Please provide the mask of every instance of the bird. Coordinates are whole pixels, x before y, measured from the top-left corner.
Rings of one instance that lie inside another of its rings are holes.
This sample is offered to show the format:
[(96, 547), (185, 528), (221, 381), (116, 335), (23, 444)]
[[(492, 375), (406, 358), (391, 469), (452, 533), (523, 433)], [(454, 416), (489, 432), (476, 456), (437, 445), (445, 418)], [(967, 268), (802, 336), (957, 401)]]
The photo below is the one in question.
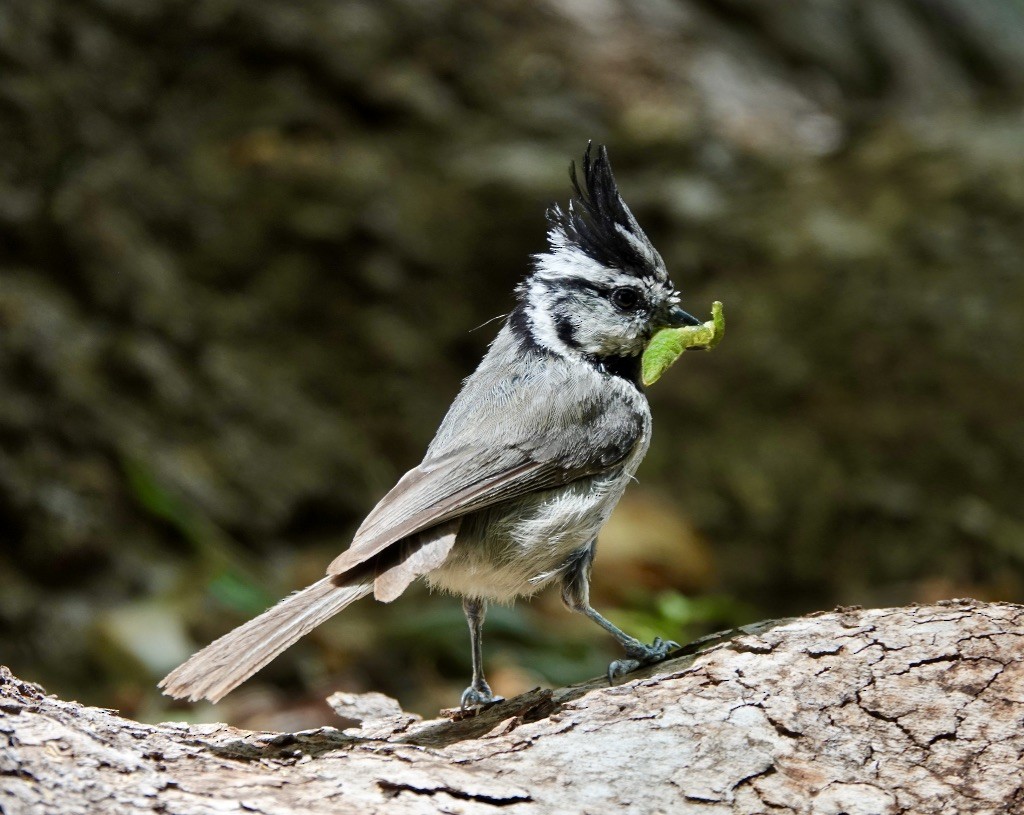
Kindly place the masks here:
[(348, 547), (328, 565), (325, 576), (211, 643), (168, 674), (158, 685), (171, 697), (216, 702), (308, 632), (365, 595), (390, 603), (421, 577), (431, 587), (460, 597), (470, 633), (473, 678), (459, 700), (463, 709), (499, 702), (484, 676), (482, 633), (488, 603), (509, 603), (557, 584), (566, 607), (592, 620), (623, 645), (624, 657), (609, 664), (608, 681), (665, 658), (677, 643), (657, 638), (649, 645), (622, 631), (591, 606), (588, 589), (599, 533), (645, 456), (651, 439), (652, 416), (641, 379), (641, 355), (653, 334), (661, 328), (701, 324), (682, 308), (665, 263), (619, 193), (605, 146), (588, 143), (582, 162), (582, 182), (573, 161), (568, 170), (573, 194), (565, 207), (556, 203), (547, 208), (547, 249), (533, 256), (530, 270), (515, 290), (515, 303), (477, 368), (463, 383), (419, 465), (408, 471), (367, 515)]

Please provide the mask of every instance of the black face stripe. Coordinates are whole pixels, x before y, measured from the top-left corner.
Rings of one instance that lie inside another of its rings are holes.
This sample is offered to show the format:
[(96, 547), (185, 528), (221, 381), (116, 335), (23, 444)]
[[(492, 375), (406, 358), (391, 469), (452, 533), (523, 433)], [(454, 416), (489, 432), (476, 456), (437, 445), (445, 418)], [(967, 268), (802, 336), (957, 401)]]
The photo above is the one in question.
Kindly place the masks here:
[(562, 277), (554, 279), (546, 278), (539, 278), (547, 290), (552, 293), (567, 292), (585, 292), (603, 296), (607, 295), (614, 287), (594, 282), (581, 277)]
[(571, 292), (576, 293), (589, 293), (610, 300), (614, 292), (619, 289), (626, 288), (635, 289), (638, 295), (638, 301), (633, 311), (640, 312), (649, 312), (652, 306), (647, 292), (644, 288), (628, 284), (607, 284), (599, 283), (580, 277), (573, 276), (553, 279), (547, 278), (538, 278), (548, 292), (554, 295), (563, 295), (554, 300), (559, 307), (571, 302), (564, 294)]
[(552, 319), (555, 327), (556, 333), (559, 338), (568, 348), (579, 349), (581, 346), (575, 335), (575, 324), (569, 316), (563, 313), (553, 315)]
[(520, 350), (524, 353), (530, 352), (547, 355), (553, 352), (539, 343), (533, 333), (531, 323), (524, 304), (520, 302), (509, 315), (508, 322), (510, 329), (519, 342)]

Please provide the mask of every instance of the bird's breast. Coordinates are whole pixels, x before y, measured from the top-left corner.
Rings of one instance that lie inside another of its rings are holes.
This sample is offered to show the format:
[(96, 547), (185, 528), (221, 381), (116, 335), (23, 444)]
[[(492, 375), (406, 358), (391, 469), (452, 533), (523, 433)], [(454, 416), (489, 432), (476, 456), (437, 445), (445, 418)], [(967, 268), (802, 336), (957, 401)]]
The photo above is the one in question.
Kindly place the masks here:
[(536, 492), (464, 517), (454, 548), (443, 565), (426, 577), (432, 587), (454, 593), (499, 602), (509, 602), (518, 597), (532, 595), (560, 576), (570, 557), (593, 541), (622, 495), (646, 449), (645, 437), (621, 465), (599, 475), (581, 479), (556, 489)]

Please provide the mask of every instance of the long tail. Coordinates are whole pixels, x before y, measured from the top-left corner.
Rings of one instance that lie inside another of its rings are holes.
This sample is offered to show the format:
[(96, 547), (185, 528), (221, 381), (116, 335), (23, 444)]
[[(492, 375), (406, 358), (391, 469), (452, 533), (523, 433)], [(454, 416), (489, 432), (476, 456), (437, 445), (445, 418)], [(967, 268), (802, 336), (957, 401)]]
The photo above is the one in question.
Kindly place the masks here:
[(187, 697), (193, 701), (205, 698), (215, 703), (301, 637), (356, 600), (370, 593), (374, 582), (338, 586), (335, 582), (338, 578), (328, 576), (289, 596), (260, 615), (216, 640), (168, 674), (159, 684), (165, 694), (177, 698)]

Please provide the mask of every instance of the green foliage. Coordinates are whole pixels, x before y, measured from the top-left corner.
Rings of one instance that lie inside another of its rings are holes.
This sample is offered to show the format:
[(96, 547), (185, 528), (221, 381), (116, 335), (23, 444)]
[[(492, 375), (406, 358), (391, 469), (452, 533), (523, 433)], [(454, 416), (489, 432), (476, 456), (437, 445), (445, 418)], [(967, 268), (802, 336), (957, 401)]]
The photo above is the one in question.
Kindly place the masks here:
[[(267, 591), (260, 572), (243, 566), (247, 560), (234, 542), (193, 503), (180, 498), (161, 484), (151, 469), (140, 458), (126, 457), (122, 463), (127, 485), (132, 495), (147, 512), (170, 525), (193, 549), (199, 561), (198, 568), (190, 570), (191, 576), (186, 582), (186, 589), (193, 592), (203, 586), (224, 608), (245, 616), (255, 615), (279, 600)], [(207, 581), (195, 581), (195, 571), (208, 576)]]
[(249, 575), (245, 575), (236, 570), (224, 570), (209, 580), (208, 589), (211, 595), (225, 608), (237, 613), (240, 617), (250, 617), (261, 613), (280, 599), (270, 594), (266, 587)]
[(675, 590), (665, 590), (653, 596), (636, 596), (630, 608), (610, 612), (609, 617), (639, 639), (649, 642), (657, 637), (674, 639), (683, 644), (708, 631), (733, 627), (756, 618), (756, 610), (734, 597), (724, 594), (710, 594), (691, 598)]
[(137, 500), (141, 508), (155, 518), (166, 522), (181, 534), (182, 538), (190, 544), (200, 553), (207, 553), (218, 548), (220, 537), (214, 526), (205, 519), (194, 503), (182, 500), (161, 484), (152, 470), (139, 458), (127, 456), (122, 459), (122, 467), (130, 494)]

